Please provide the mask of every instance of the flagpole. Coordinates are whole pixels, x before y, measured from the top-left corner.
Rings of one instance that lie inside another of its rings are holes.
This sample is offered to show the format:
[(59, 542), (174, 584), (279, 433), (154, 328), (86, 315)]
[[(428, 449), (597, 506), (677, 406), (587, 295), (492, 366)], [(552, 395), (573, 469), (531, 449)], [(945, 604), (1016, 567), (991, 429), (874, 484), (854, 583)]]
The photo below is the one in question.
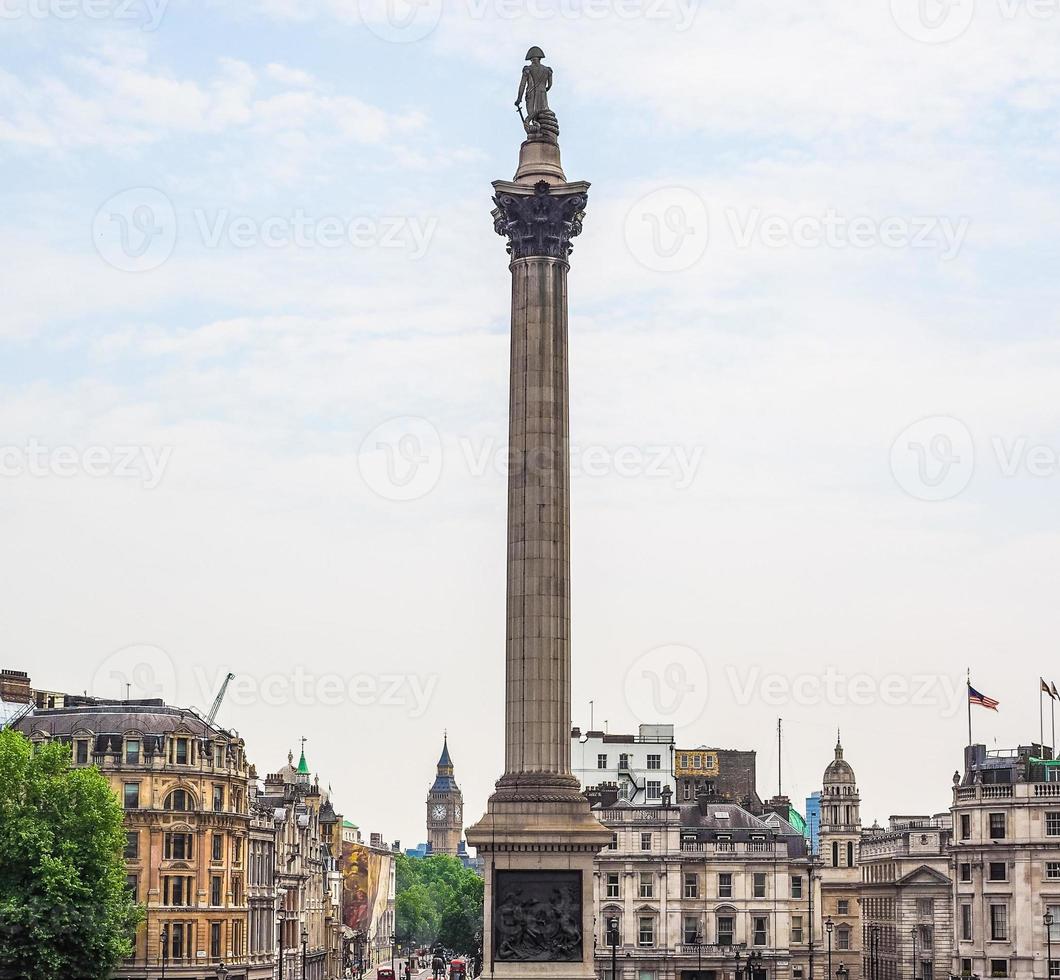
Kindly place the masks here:
[(1039, 694), (1040, 733), (1040, 746), (1043, 751), (1044, 749), (1044, 725), (1043, 702), (1042, 698), (1044, 682), (1040, 677)]
[(972, 744), (972, 724), (971, 699), (970, 668), (967, 669), (967, 685), (966, 696), (968, 720), (968, 742), (969, 748)]

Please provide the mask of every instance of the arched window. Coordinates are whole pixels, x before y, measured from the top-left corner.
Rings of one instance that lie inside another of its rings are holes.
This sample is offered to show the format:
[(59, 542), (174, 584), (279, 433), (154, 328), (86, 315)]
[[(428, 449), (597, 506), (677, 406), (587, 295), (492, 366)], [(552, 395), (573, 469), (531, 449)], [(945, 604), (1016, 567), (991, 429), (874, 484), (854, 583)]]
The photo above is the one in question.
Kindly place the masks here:
[(190, 812), (193, 808), (193, 802), (189, 793), (183, 789), (174, 789), (166, 798), (164, 804), (164, 809), (168, 811), (181, 812)]
[(839, 847), (838, 842), (832, 842), (832, 867), (839, 867)]
[(847, 867), (854, 867), (855, 864), (854, 859), (854, 846), (853, 842), (847, 842)]

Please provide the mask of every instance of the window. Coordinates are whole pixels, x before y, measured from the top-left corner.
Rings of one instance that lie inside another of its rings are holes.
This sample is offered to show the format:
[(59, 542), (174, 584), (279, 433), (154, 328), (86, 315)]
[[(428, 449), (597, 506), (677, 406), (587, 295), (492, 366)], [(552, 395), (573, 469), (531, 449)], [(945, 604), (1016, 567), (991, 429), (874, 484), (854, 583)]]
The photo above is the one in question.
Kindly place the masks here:
[(847, 842), (846, 847), (846, 857), (847, 867), (855, 867), (854, 846), (853, 842)]
[(1060, 977), (1060, 960), (1053, 959), (1049, 961), (1049, 972), (1048, 974), (1049, 978), (1053, 978)]
[(1004, 862), (989, 862), (988, 880), (994, 882), (1003, 882), (1007, 880), (1007, 864)]
[(241, 875), (233, 875), (231, 885), (232, 903), (236, 906), (241, 906), (244, 904), (243, 885), (243, 880)]
[(1060, 861), (1051, 861), (1046, 863), (1046, 877), (1050, 879), (1060, 879)]
[(967, 840), (971, 838), (971, 818), (970, 814), (960, 814), (960, 838), (963, 840)]
[(211, 859), (215, 862), (219, 862), (223, 860), (223, 835), (214, 833), (212, 837), (212, 850)]
[(1047, 836), (1060, 836), (1060, 811), (1050, 811), (1046, 813), (1046, 832)]
[(223, 812), (224, 808), (224, 785), (214, 785), (212, 797), (213, 803), (213, 812)]
[(837, 901), (836, 915), (849, 915), (849, 900), (845, 899), (841, 899)]
[(221, 922), (212, 922), (210, 925), (210, 956), (215, 959), (219, 959), (221, 955)]
[(921, 917), (933, 917), (934, 911), (934, 899), (930, 898), (917, 898), (917, 914)]
[(662, 785), (660, 780), (646, 780), (646, 798), (650, 800), (656, 800), (661, 799), (662, 792), (661, 794)]
[(168, 860), (192, 860), (192, 835), (188, 833), (170, 832), (164, 835), (164, 857)]
[(642, 898), (650, 898), (654, 897), (653, 874), (650, 872), (641, 872), (639, 878), (639, 896)]
[(135, 874), (128, 874), (126, 877), (126, 889), (133, 901), (137, 901), (138, 897), (138, 876)]
[(618, 873), (608, 873), (606, 877), (606, 898), (620, 898), (620, 878)]
[(683, 943), (687, 945), (698, 945), (700, 942), (698, 919), (693, 916), (685, 916), (683, 922)]
[(123, 787), (123, 802), (124, 808), (128, 810), (139, 808), (139, 783), (125, 783)]
[(962, 863), (959, 867), (959, 877), (961, 882), (972, 882), (971, 863)]
[(1006, 941), (1008, 937), (1008, 930), (1007, 925), (1008, 921), (1007, 914), (1008, 910), (1007, 905), (1001, 904), (990, 904), (990, 919), (991, 941)]
[(989, 813), (989, 837), (993, 840), (999, 840), (1006, 838), (1006, 815), (1003, 813)]
[(799, 899), (803, 897), (803, 880), (801, 875), (793, 875), (791, 878), (791, 898), (795, 899)]
[(649, 832), (642, 832), (640, 836), (640, 847), (642, 851), (650, 851), (652, 848), (652, 834)]
[(731, 898), (733, 893), (733, 886), (732, 873), (719, 873), (718, 880), (718, 898)]
[(1008, 977), (1008, 965), (1007, 960), (1001, 959), (990, 959), (990, 976), (994, 978), (1001, 978)]
[(190, 907), (192, 903), (192, 891), (193, 879), (186, 876), (163, 876), (162, 880), (163, 890), (163, 905), (175, 907)]
[(80, 739), (75, 742), (75, 760), (77, 765), (87, 765), (89, 761), (89, 745), (88, 740)]
[(962, 904), (960, 907), (960, 937), (962, 941), (969, 942), (973, 940), (973, 929), (972, 906), (968, 904)]
[(934, 980), (933, 967), (934, 963), (930, 960), (922, 960), (920, 964), (920, 977), (924, 980)]
[(234, 864), (241, 864), (242, 860), (242, 846), (243, 842), (241, 838), (235, 838), (232, 843), (232, 859)]
[(649, 947), (654, 945), (654, 918), (645, 916), (639, 918), (639, 928), (638, 945), (642, 947)]
[(1052, 917), (1052, 924), (1049, 928), (1048, 933), (1048, 938), (1052, 944), (1057, 944), (1060, 940), (1060, 905), (1047, 905), (1046, 910)]
[(734, 943), (734, 934), (735, 918), (730, 915), (719, 915), (717, 918), (717, 943), (721, 946), (732, 946)]
[(698, 875), (686, 873), (684, 876), (684, 897), (687, 899), (694, 899), (699, 897), (699, 882)]
[(793, 915), (791, 918), (791, 942), (800, 944), (804, 941), (803, 936), (803, 917), (800, 915)]
[(850, 927), (846, 925), (841, 925), (836, 932), (836, 943), (837, 949), (846, 951), (851, 949), (851, 931)]
[(607, 769), (607, 754), (597, 754), (597, 768), (601, 770)]
[(647, 754), (647, 770), (661, 770), (661, 755), (657, 754)]
[(139, 739), (127, 739), (125, 745), (125, 763), (131, 765), (137, 765), (140, 761), (140, 750), (141, 744)]
[(971, 959), (961, 959), (961, 975), (969, 978), (972, 974), (972, 963)]
[(610, 843), (608, 845), (608, 850), (618, 850), (618, 837), (617, 833), (613, 833), (611, 839)]
[(172, 792), (167, 797), (164, 803), (164, 809), (168, 811), (184, 812), (188, 812), (192, 810), (191, 797), (184, 789), (177, 789)]
[(222, 878), (218, 875), (213, 875), (210, 880), (210, 906), (219, 907), (222, 905)]
[(180, 765), (187, 765), (189, 762), (189, 740), (186, 738), (178, 738), (174, 740), (173, 759), (174, 763)]
[(126, 831), (126, 844), (124, 852), (124, 856), (126, 860), (139, 860), (139, 844), (140, 836), (138, 831)]
[(766, 898), (766, 873), (762, 872), (756, 872), (753, 876), (753, 898)]
[(752, 941), (754, 946), (764, 946), (768, 945), (768, 941), (767, 924), (768, 920), (766, 916), (752, 916)]
[(629, 759), (629, 755), (625, 753), (621, 753), (619, 756), (619, 764), (618, 768), (621, 770), (630, 770)]
[(793, 980), (803, 980), (804, 974), (804, 968), (801, 966), (792, 966), (792, 974)]

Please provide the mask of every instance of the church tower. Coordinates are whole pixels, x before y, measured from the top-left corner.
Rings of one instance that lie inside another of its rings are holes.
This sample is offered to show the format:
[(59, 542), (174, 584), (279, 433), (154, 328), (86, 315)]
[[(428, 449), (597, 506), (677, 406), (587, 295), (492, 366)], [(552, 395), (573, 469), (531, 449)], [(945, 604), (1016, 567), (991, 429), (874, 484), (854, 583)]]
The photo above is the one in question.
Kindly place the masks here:
[(446, 736), (442, 753), (437, 765), (437, 774), (427, 798), (428, 853), (457, 856), (462, 835), (462, 794), (454, 778), (454, 768), (449, 751)]

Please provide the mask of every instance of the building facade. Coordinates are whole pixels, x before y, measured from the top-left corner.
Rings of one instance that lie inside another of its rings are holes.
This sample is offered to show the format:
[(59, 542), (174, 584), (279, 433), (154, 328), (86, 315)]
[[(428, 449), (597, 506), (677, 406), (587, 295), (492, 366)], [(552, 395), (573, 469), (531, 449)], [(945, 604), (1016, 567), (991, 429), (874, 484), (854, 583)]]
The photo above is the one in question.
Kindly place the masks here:
[(646, 724), (639, 726), (638, 735), (612, 734), (592, 730), (583, 732), (577, 727), (571, 730), (571, 768), (584, 790), (591, 791), (601, 786), (614, 787), (619, 799), (637, 806), (657, 806), (662, 803), (664, 789), (669, 788), (672, 798), (676, 788), (674, 776), (674, 725)]
[[(952, 816), (953, 842), (951, 847), (956, 940), (951, 969), (956, 976), (1009, 977), (1025, 980), (1060, 976), (1060, 782), (1051, 751), (1035, 744), (1004, 751), (988, 751), (983, 744), (966, 747), (964, 773), (954, 773)], [(1046, 929), (1045, 914), (1052, 915), (1052, 929)]]
[(724, 749), (701, 746), (693, 749), (678, 748), (675, 753), (675, 775), (677, 787), (677, 800), (682, 803), (695, 802), (702, 790), (712, 797), (736, 803), (753, 814), (763, 813), (763, 805), (756, 788), (756, 752), (749, 750)]
[(670, 792), (659, 807), (640, 806), (624, 801), (594, 807), (594, 812), (612, 833), (612, 842), (597, 858), (594, 876), (597, 975), (606, 980), (733, 980), (737, 977), (784, 980), (802, 977), (807, 945), (808, 890), (805, 841), (801, 832), (773, 813), (762, 819), (740, 807), (702, 793), (694, 805), (672, 805)]
[(201, 978), (224, 962), (231, 980), (265, 980), (272, 977), (276, 958), (264, 936), (256, 946), (251, 946), (250, 879), (266, 869), (251, 867), (262, 851), (251, 851), (252, 832), (248, 790), (250, 773), (242, 740), (192, 713), (153, 700), (110, 702), (67, 695), (61, 708), (36, 709), (18, 723), (18, 728), (34, 742), (59, 741), (70, 747), (74, 766), (98, 766), (124, 807), (127, 842), (125, 854), (129, 889), (146, 909), (146, 918), (137, 930), (133, 955), (114, 975), (118, 978), (142, 978), (164, 966), (167, 978)]
[(876, 964), (864, 963), (869, 969), (865, 976), (876, 975), (882, 980), (941, 980), (949, 974), (954, 939), (952, 889), (950, 866), (951, 821), (949, 813), (935, 816), (892, 816), (887, 828), (873, 827), (863, 833), (860, 845), (861, 906), (864, 935), (881, 937)]
[(863, 971), (862, 947), (868, 943), (863, 935), (860, 898), (861, 880), (859, 849), (861, 834), (860, 799), (854, 771), (845, 758), (841, 741), (837, 739), (832, 762), (825, 769), (822, 782), (818, 859), (814, 862), (817, 873), (815, 877), (816, 893), (814, 931), (816, 946), (825, 953), (831, 939), (831, 964), (833, 972), (842, 966), (852, 979), (870, 975)]
[(436, 777), (429, 791), (426, 802), (427, 813), (428, 853), (455, 857), (461, 852), (463, 807), (462, 794), (455, 780), (455, 770), (449, 751), (446, 737), (443, 744), (443, 749), (436, 768)]

